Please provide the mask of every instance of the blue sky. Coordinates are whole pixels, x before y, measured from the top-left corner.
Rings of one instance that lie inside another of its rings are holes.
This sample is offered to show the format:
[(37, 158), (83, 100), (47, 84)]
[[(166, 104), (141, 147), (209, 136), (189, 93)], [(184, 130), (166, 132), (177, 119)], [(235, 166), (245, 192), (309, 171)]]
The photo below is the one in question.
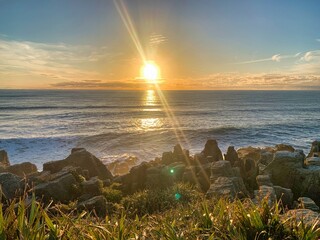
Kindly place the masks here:
[(134, 44), (115, 6), (122, 2), (127, 10), (142, 47), (148, 59), (154, 60), (159, 66), (161, 70), (163, 88), (170, 89), (320, 89), (320, 1), (253, 1), (173, 0), (132, 0), (128, 1), (96, 0), (58, 0), (36, 1), (0, 0), (0, 88), (104, 88), (129, 89), (144, 88), (144, 83), (139, 80), (139, 71), (142, 61)]

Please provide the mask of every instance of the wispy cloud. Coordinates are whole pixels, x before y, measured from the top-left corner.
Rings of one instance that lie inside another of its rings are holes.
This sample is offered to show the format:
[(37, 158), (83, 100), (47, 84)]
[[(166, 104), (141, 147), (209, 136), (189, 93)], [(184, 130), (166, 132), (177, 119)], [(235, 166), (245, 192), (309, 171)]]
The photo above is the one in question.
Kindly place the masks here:
[(296, 58), (302, 53), (295, 53), (297, 54), (290, 55), (286, 55), (276, 54), (268, 58), (258, 59), (246, 61), (235, 63), (238, 64), (250, 64), (254, 63), (265, 62), (270, 61), (279, 62), (284, 59)]
[(290, 90), (299, 89), (316, 89), (320, 90), (320, 76), (318, 75), (289, 74), (273, 73), (274, 74), (266, 73), (257, 74), (247, 73), (239, 73), (231, 72), (229, 73), (224, 73), (212, 74), (196, 79), (177, 79), (171, 83), (173, 88), (192, 89), (218, 89), (225, 90), (223, 89), (238, 90), (245, 89), (258, 90), (287, 89), (292, 89)]
[(164, 36), (163, 35), (154, 33), (154, 34), (151, 35), (149, 39), (149, 43), (151, 47), (157, 47), (162, 44), (166, 42), (167, 40), (168, 39)]
[(24, 74), (42, 76), (59, 79), (68, 79), (70, 80), (79, 78), (80, 76), (84, 78), (95, 78), (100, 75), (96, 71), (85, 70), (81, 65), (94, 63), (106, 58), (108, 54), (105, 48), (96, 48), (89, 46), (80, 46), (68, 45), (63, 43), (57, 44), (39, 43), (27, 41), (15, 41), (0, 38), (0, 68), (1, 74), (8, 74), (12, 75), (19, 74)]
[(51, 84), (51, 87), (57, 88), (74, 89), (139, 89), (143, 86), (142, 82), (140, 82), (134, 81), (136, 82), (128, 81), (112, 81), (92, 80), (83, 80), (81, 81), (68, 81)]

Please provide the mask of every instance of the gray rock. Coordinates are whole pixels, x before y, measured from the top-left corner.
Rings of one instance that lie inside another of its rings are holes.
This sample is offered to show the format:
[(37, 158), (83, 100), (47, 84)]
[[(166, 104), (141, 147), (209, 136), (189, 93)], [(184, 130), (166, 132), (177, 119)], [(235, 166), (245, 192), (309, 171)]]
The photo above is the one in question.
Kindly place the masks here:
[(210, 179), (211, 183), (214, 183), (217, 178), (222, 177), (233, 177), (234, 175), (234, 171), (232, 170), (231, 163), (228, 161), (221, 160), (212, 164), (211, 169), (211, 174)]
[(308, 155), (308, 157), (320, 157), (320, 141), (314, 141), (312, 144), (310, 151)]
[(111, 173), (107, 168), (100, 160), (90, 153), (84, 149), (81, 150), (73, 151), (73, 153), (63, 160), (49, 162), (44, 164), (43, 166), (43, 170), (46, 171), (50, 171), (51, 173), (55, 173), (61, 171), (64, 167), (69, 166), (79, 167), (84, 170), (87, 170), (90, 178), (96, 176), (97, 176), (101, 179), (112, 179), (113, 177)]
[(315, 229), (319, 228), (320, 226), (320, 217), (319, 213), (313, 211), (309, 209), (293, 209), (295, 210), (290, 210), (283, 215), (281, 219), (282, 219), (283, 222), (291, 223), (295, 223), (303, 222), (306, 226), (311, 227), (315, 225)]
[(23, 177), (30, 174), (37, 172), (37, 168), (35, 164), (28, 162), (22, 162), (24, 163), (16, 164), (12, 165), (7, 167), (4, 171), (9, 172), (18, 176)]
[(34, 189), (36, 194), (36, 196), (41, 197), (45, 200), (51, 200), (51, 199), (57, 202), (68, 202), (75, 199), (76, 197), (80, 195), (80, 189), (79, 184), (71, 173), (66, 173), (68, 174), (63, 175), (55, 180), (37, 185)]
[(299, 207), (300, 208), (305, 209), (309, 209), (313, 211), (319, 211), (319, 207), (316, 204), (311, 198), (305, 197), (300, 197), (299, 199), (298, 197)]
[(93, 177), (87, 181), (85, 181), (81, 182), (82, 192), (85, 194), (90, 194), (91, 197), (99, 195), (102, 193), (103, 183), (98, 177)]
[(23, 180), (19, 177), (11, 173), (0, 173), (0, 184), (1, 190), (0, 192), (4, 198), (9, 200), (21, 195), (23, 193), (24, 187)]
[(305, 159), (305, 165), (310, 166), (320, 166), (320, 157), (316, 157), (312, 156), (314, 157), (309, 157)]
[(4, 150), (0, 150), (0, 166), (5, 167), (11, 166), (10, 165), (10, 164), (7, 152)]
[(101, 195), (100, 196), (96, 196), (84, 201), (80, 202), (77, 206), (78, 210), (82, 210), (95, 211), (95, 212), (98, 216), (102, 217), (106, 216), (107, 212), (107, 203), (105, 198)]
[(224, 197), (228, 198), (232, 200), (236, 198), (241, 198), (246, 195), (246, 190), (243, 182), (241, 178), (237, 177), (218, 177), (210, 186), (206, 194), (207, 197), (214, 197), (219, 198)]
[(232, 168), (230, 162), (222, 160), (223, 161), (218, 161), (212, 164), (211, 169), (211, 173), (210, 180), (211, 184), (206, 194), (207, 197), (227, 197), (231, 199), (238, 197), (242, 197), (248, 193), (241, 177), (238, 177), (239, 175), (236, 170)]
[(294, 152), (295, 150), (292, 146), (284, 144), (279, 144), (275, 146), (275, 150), (276, 152), (279, 151), (285, 151)]
[(223, 160), (222, 152), (221, 151), (218, 146), (218, 144), (216, 140), (210, 139), (211, 140), (207, 140), (204, 150), (202, 152), (203, 155), (207, 157), (207, 156), (211, 156), (213, 158), (209, 158), (213, 161), (216, 161)]
[(267, 200), (270, 206), (274, 204), (276, 200), (276, 194), (274, 188), (270, 186), (259, 186), (259, 190), (255, 190), (254, 192), (255, 198), (258, 202), (260, 202), (264, 200)]
[(230, 162), (233, 167), (239, 160), (238, 154), (234, 148), (234, 146), (229, 146), (227, 150), (227, 152), (225, 156), (225, 160)]
[(267, 186), (271, 186), (272, 188), (273, 184), (272, 183), (269, 175), (258, 175), (256, 178), (256, 179), (258, 186), (263, 186), (263, 185)]
[(260, 162), (262, 164), (267, 165), (272, 162), (273, 158), (273, 153), (268, 151), (264, 151), (266, 152), (261, 152), (260, 159), (259, 163)]
[(291, 207), (293, 203), (293, 194), (291, 189), (280, 187), (282, 186), (273, 186), (276, 194), (277, 200), (282, 202), (283, 206)]

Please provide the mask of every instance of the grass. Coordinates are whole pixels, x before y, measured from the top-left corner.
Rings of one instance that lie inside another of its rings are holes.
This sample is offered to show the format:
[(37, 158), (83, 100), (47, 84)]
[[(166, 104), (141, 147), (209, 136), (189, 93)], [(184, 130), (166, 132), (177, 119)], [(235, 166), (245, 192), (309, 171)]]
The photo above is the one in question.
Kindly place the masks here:
[(279, 203), (271, 207), (265, 201), (258, 205), (253, 204), (250, 200), (229, 202), (225, 199), (205, 199), (203, 195), (190, 186), (183, 184), (179, 184), (166, 189), (140, 192), (130, 196), (125, 197), (120, 201), (116, 198), (114, 212), (104, 218), (97, 218), (94, 212), (78, 212), (74, 209), (65, 210), (65, 205), (45, 205), (37, 201), (34, 196), (29, 203), (24, 199), (10, 202), (6, 205), (0, 204), (0, 239), (93, 239), (108, 239), (112, 240), (133, 239), (165, 239), (169, 240), (192, 239), (254, 239), (258, 240), (281, 239), (320, 239), (320, 232), (317, 223), (308, 225), (303, 222), (296, 222), (289, 219), (280, 218), (284, 211)]

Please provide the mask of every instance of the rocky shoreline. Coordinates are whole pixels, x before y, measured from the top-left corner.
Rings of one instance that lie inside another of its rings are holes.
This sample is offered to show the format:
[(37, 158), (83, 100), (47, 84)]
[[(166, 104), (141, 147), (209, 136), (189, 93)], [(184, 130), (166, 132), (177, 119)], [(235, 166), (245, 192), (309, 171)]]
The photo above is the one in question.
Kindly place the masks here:
[[(107, 215), (110, 205), (105, 194), (102, 189), (116, 183), (123, 197), (141, 190), (171, 187), (176, 182), (186, 182), (197, 186), (209, 198), (227, 198), (231, 200), (249, 198), (256, 203), (266, 199), (271, 206), (277, 200), (288, 210), (286, 214), (299, 217), (308, 216), (313, 221), (319, 218), (320, 190), (320, 141), (314, 141), (307, 156), (302, 151), (294, 149), (291, 145), (280, 144), (273, 147), (259, 148), (247, 147), (236, 150), (232, 145), (228, 148), (227, 153), (223, 155), (216, 140), (208, 140), (202, 152), (191, 156), (188, 150), (183, 149), (178, 143), (171, 152), (164, 152), (161, 157), (149, 162), (144, 162), (130, 169), (126, 166), (120, 166), (130, 171), (126, 174), (114, 176), (110, 170), (114, 170), (117, 166), (113, 164), (106, 166), (97, 158), (83, 148), (72, 149), (71, 154), (63, 160), (48, 162), (43, 165), (43, 171), (39, 172), (34, 164), (27, 162), (19, 164), (11, 165), (6, 150), (0, 150), (0, 174), (1, 200), (4, 205), (11, 200), (26, 195), (28, 200), (33, 193), (37, 199), (45, 203), (52, 201), (56, 203), (68, 203), (73, 200), (77, 202), (76, 209), (94, 210), (101, 216)], [(135, 164), (136, 160), (132, 159), (131, 163)]]

